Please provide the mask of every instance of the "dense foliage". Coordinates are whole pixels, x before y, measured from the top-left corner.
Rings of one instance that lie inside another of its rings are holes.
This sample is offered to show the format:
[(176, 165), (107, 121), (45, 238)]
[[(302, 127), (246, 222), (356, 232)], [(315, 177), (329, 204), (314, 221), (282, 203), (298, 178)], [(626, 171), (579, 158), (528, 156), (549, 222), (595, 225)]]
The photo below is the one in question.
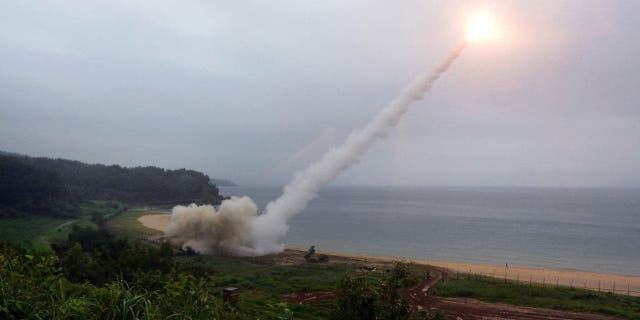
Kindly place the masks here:
[(172, 317), (183, 319), (216, 319), (221, 312), (219, 299), (215, 298), (216, 293), (210, 277), (199, 277), (175, 272), (171, 246), (163, 245), (158, 248), (138, 242), (132, 242), (124, 238), (117, 238), (103, 230), (75, 227), (70, 233), (66, 241), (55, 244), (56, 257), (47, 253), (43, 255), (7, 245), (0, 245), (0, 318), (5, 319), (156, 319)]
[(39, 168), (19, 158), (0, 155), (0, 217), (5, 217), (9, 216), (14, 217), (26, 213), (59, 216), (72, 213), (78, 210), (72, 197), (66, 186), (60, 176), (51, 171)]
[[(138, 278), (136, 275), (141, 272), (158, 272), (165, 273), (173, 270), (172, 249), (166, 244), (162, 245), (160, 249), (138, 242), (132, 242), (124, 238), (117, 238), (104, 230), (97, 230), (90, 227), (79, 228), (75, 226), (68, 236), (68, 241), (52, 244), (54, 250), (64, 266), (63, 271), (67, 279), (78, 282), (88, 282), (101, 285), (115, 279), (119, 279), (131, 282)], [(152, 286), (154, 282), (146, 282), (145, 286)]]
[(362, 275), (357, 276), (347, 275), (340, 282), (337, 289), (337, 296), (334, 314), (335, 320), (396, 320), (419, 319), (428, 319), (428, 314), (417, 314), (411, 312), (411, 304), (399, 294), (399, 290), (417, 284), (416, 275), (411, 273), (407, 264), (400, 262), (394, 262), (394, 265), (385, 276), (378, 280), (374, 281)]
[(196, 203), (219, 204), (223, 198), (216, 186), (211, 184), (208, 176), (196, 171), (183, 169), (175, 170), (167, 170), (155, 167), (143, 167), (127, 168), (116, 165), (86, 164), (81, 162), (61, 159), (37, 158), (4, 154), (0, 154), (0, 215), (5, 216), (25, 213), (54, 216), (71, 215), (76, 211), (80, 200), (116, 200), (131, 204), (183, 204)]
[[(133, 282), (115, 279), (102, 286), (98, 286), (85, 282), (72, 282), (64, 276), (69, 265), (53, 256), (39, 256), (4, 245), (0, 249), (0, 319), (162, 319), (166, 318), (187, 319), (218, 319), (221, 311), (219, 299), (215, 298), (214, 288), (209, 277), (197, 278), (189, 275), (172, 273), (163, 274), (157, 273), (140, 273), (140, 277)], [(152, 278), (156, 288), (150, 289), (145, 282)]]
[(55, 243), (56, 254), (42, 254), (29, 249), (0, 243), (0, 319), (292, 319), (293, 314), (286, 304), (271, 299), (249, 296), (241, 300), (237, 306), (222, 303), (221, 288), (211, 273), (193, 273), (177, 270), (170, 245), (164, 244), (157, 248), (151, 245), (115, 237), (105, 231), (92, 228), (73, 228), (66, 241)]
[(36, 158), (23, 158), (38, 168), (45, 169), (58, 174), (73, 193), (82, 199), (100, 199), (117, 200), (129, 203), (166, 203), (170, 204), (196, 202), (204, 202), (214, 204), (218, 204), (221, 200), (217, 187), (209, 183), (210, 178), (206, 175), (196, 171), (183, 169), (175, 170), (167, 170), (155, 167), (143, 167), (127, 168), (116, 165), (86, 164), (81, 162), (62, 159)]

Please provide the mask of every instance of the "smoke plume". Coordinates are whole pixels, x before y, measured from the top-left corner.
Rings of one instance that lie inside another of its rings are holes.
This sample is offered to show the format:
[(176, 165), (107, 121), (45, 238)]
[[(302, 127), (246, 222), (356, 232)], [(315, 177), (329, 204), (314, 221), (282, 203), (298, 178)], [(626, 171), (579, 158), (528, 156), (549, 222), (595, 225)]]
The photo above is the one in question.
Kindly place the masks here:
[(251, 243), (251, 236), (254, 222), (257, 216), (257, 207), (251, 198), (246, 197), (234, 197), (223, 201), (217, 209), (210, 205), (198, 206), (194, 204), (187, 206), (175, 206), (172, 211), (170, 224), (164, 230), (165, 234), (175, 242), (188, 246), (201, 253), (218, 254), (251, 255), (253, 250), (246, 246)]
[[(285, 186), (281, 196), (267, 205), (265, 214), (257, 215), (255, 205), (248, 197), (225, 200), (217, 211), (210, 206), (175, 207), (171, 222), (165, 233), (179, 238), (186, 244), (190, 244), (195, 248), (206, 248), (205, 252), (216, 252), (223, 251), (243, 255), (261, 255), (282, 251), (283, 247), (278, 241), (287, 234), (288, 228), (287, 219), (300, 212), (316, 197), (320, 189), (349, 167), (370, 148), (373, 142), (386, 136), (391, 128), (395, 127), (412, 103), (422, 99), (432, 86), (460, 55), (466, 46), (465, 42), (450, 54), (448, 58), (431, 73), (422, 75), (413, 80), (395, 99), (384, 108), (363, 128), (353, 132), (341, 146), (330, 150), (318, 161), (296, 174), (291, 182)], [(230, 216), (239, 214), (237, 218)]]

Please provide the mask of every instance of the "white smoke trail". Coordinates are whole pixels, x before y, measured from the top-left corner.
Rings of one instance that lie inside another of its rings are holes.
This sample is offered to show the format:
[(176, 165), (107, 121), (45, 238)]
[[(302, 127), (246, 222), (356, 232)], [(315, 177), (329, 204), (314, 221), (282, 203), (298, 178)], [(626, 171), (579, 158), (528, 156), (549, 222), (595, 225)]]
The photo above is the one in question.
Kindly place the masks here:
[(270, 253), (280, 252), (283, 248), (279, 241), (288, 231), (288, 219), (303, 210), (317, 195), (321, 187), (325, 185), (350, 166), (362, 155), (366, 152), (374, 141), (385, 136), (391, 128), (395, 127), (414, 101), (421, 100), (424, 95), (459, 56), (466, 46), (464, 42), (441, 64), (433, 72), (418, 77), (406, 87), (400, 95), (378, 113), (375, 118), (359, 131), (354, 131), (341, 146), (330, 150), (318, 161), (296, 174), (292, 181), (285, 187), (281, 196), (267, 205), (265, 214), (258, 216), (255, 203), (249, 197), (225, 199), (217, 210), (211, 206), (179, 206), (174, 208), (170, 223), (164, 232), (175, 241), (204, 253), (229, 253), (239, 255), (262, 255)]
[(360, 156), (366, 152), (374, 141), (385, 136), (391, 128), (395, 127), (401, 118), (408, 110), (413, 102), (423, 99), (424, 95), (459, 56), (466, 46), (466, 41), (452, 52), (447, 59), (435, 69), (432, 73), (419, 76), (405, 88), (401, 94), (377, 114), (375, 118), (359, 131), (354, 131), (347, 139), (343, 145), (328, 152), (318, 161), (314, 163), (304, 170), (297, 173), (292, 181), (284, 187), (284, 192), (280, 197), (267, 205), (266, 214), (259, 216), (254, 224), (253, 246), (254, 250), (253, 254), (258, 255), (282, 251), (282, 246), (278, 242), (281, 237), (285, 236), (288, 229), (287, 220), (304, 209), (317, 195), (321, 187), (327, 184), (356, 161)]

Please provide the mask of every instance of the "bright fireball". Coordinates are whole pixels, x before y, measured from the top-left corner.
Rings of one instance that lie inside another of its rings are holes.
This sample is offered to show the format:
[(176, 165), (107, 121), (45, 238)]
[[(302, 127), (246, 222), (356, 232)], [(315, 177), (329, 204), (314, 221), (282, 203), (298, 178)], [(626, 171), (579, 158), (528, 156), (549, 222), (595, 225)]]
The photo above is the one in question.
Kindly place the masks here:
[(486, 38), (490, 35), (493, 24), (493, 19), (489, 14), (485, 13), (480, 13), (471, 17), (467, 25), (467, 29), (465, 37), (466, 41), (476, 41), (481, 39)]

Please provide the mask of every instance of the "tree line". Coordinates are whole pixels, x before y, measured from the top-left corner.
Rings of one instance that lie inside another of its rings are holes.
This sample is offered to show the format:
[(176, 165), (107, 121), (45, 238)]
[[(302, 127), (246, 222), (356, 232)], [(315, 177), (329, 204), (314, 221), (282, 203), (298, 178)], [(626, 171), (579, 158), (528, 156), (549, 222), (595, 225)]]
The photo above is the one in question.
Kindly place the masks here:
[(0, 216), (15, 215), (23, 213), (57, 216), (72, 215), (80, 201), (91, 200), (115, 200), (131, 204), (178, 204), (199, 203), (218, 204), (224, 199), (215, 185), (211, 184), (209, 176), (197, 171), (184, 169), (170, 170), (150, 166), (129, 168), (116, 165), (88, 164), (73, 160), (29, 157), (3, 153), (0, 157)]

